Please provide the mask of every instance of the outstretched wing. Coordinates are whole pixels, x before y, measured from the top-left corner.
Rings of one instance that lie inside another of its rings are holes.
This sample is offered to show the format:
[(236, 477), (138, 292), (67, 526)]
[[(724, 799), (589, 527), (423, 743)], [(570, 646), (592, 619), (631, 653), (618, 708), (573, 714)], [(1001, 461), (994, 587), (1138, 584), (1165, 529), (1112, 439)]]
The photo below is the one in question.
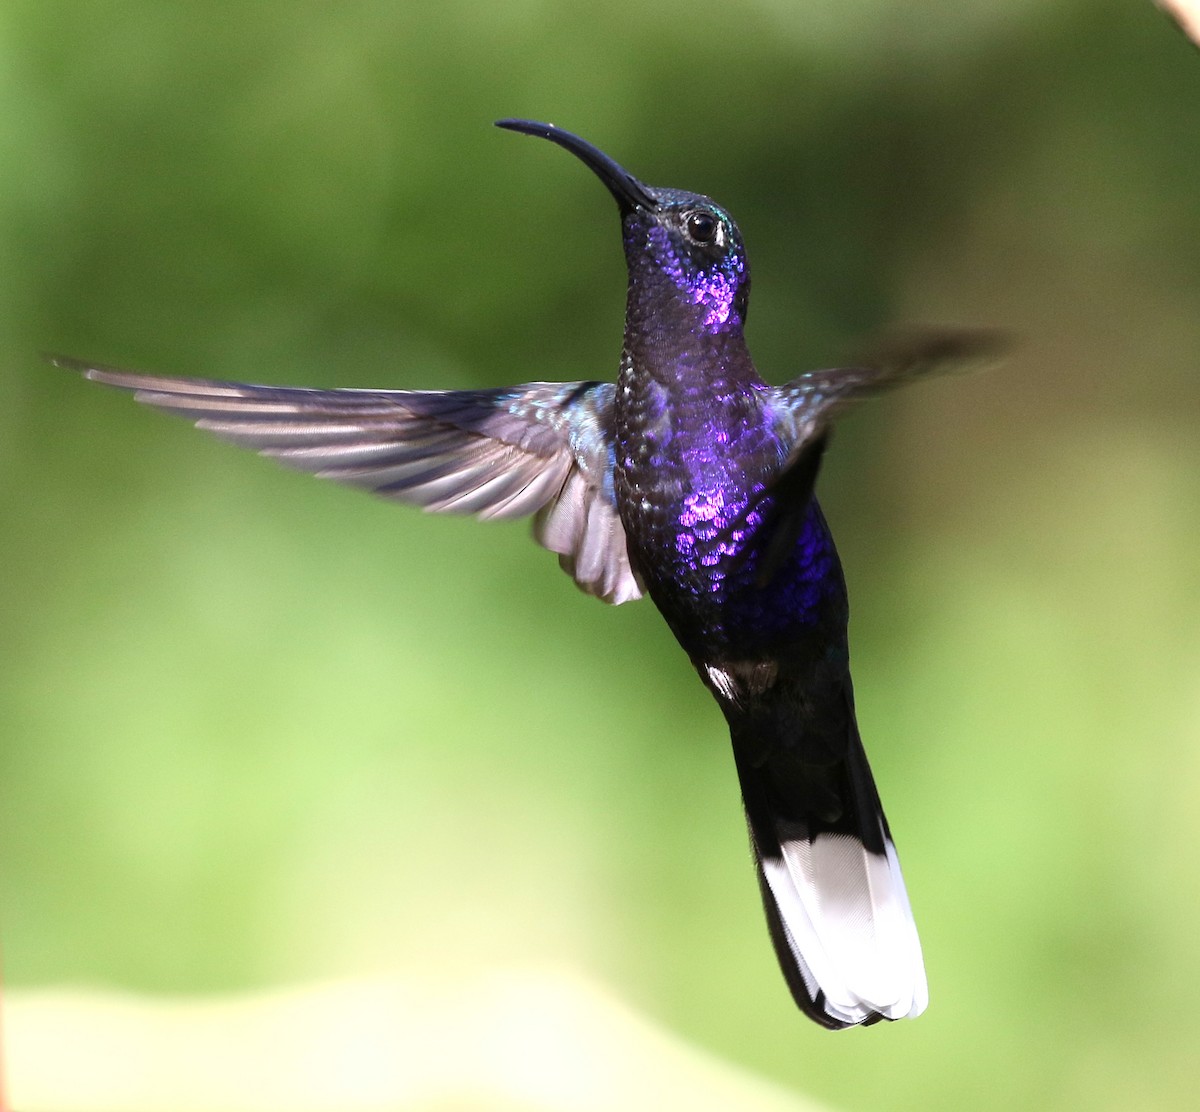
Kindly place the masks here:
[(536, 515), (533, 532), (541, 544), (560, 555), (560, 563), (584, 591), (614, 605), (641, 597), (642, 589), (629, 563), (626, 540), (613, 498), (611, 478), (611, 414), (614, 386), (597, 382), (533, 383), (508, 388), (465, 391), (322, 390), (248, 385), (220, 381), (135, 374), (56, 356), (52, 362), (93, 380), (130, 391), (139, 402), (190, 418), (198, 427), (292, 467), (438, 512), (470, 513), (484, 519)]
[(834, 418), (853, 404), (926, 376), (974, 370), (997, 360), (1009, 346), (1009, 337), (997, 331), (941, 328), (894, 332), (877, 341), (850, 367), (810, 371), (770, 391), (778, 425), (791, 443), (789, 455), (777, 477), (746, 510), (747, 515), (769, 499), (769, 507), (758, 526), (763, 542), (755, 551), (758, 564), (757, 579), (761, 585), (770, 581), (789, 556), (801, 532)]
[(795, 437), (793, 452), (800, 453), (809, 439), (828, 429), (833, 419), (848, 406), (925, 377), (973, 371), (998, 361), (1012, 344), (1009, 336), (996, 330), (939, 328), (898, 331), (886, 335), (860, 353), (853, 366), (810, 371), (772, 390), (774, 406)]

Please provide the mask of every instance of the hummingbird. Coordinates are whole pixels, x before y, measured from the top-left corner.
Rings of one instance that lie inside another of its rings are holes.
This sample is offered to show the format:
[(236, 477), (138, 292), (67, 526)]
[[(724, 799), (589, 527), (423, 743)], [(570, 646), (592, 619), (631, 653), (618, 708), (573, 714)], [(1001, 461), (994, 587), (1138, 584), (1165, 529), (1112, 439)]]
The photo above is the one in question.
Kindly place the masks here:
[(210, 433), (294, 468), (431, 510), (502, 520), (532, 515), (534, 535), (585, 592), (615, 606), (649, 595), (728, 722), (767, 925), (785, 981), (802, 1013), (831, 1030), (919, 1016), (929, 1001), (922, 951), (894, 843), (858, 731), (849, 663), (847, 590), (838, 554), (813, 489), (833, 422), (849, 405), (970, 355), (982, 333), (933, 332), (852, 367), (809, 371), (780, 386), (769, 385), (755, 369), (744, 334), (751, 278), (742, 236), (727, 211), (705, 195), (645, 185), (595, 146), (553, 124), (504, 118), (496, 126), (551, 141), (577, 157), (607, 186), (619, 209), (628, 277), (624, 338), (616, 381), (534, 382), (503, 388), (445, 391), (289, 388), (134, 373), (57, 356), (52, 362), (132, 393), (138, 402), (184, 416)]

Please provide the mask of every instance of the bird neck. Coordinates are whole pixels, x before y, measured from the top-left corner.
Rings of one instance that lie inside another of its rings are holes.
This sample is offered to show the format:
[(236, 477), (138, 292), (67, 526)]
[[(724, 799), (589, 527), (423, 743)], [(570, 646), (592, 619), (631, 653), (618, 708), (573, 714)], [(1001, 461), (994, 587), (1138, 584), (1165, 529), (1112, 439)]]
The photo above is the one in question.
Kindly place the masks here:
[(754, 391), (765, 385), (755, 369), (745, 340), (740, 315), (732, 314), (719, 322), (714, 321), (711, 309), (702, 303), (694, 304), (682, 298), (675, 284), (662, 278), (648, 281), (643, 277), (631, 275), (627, 300), (621, 379), (621, 386), (636, 392), (642, 387), (653, 387), (673, 395), (704, 393), (713, 405), (730, 392)]

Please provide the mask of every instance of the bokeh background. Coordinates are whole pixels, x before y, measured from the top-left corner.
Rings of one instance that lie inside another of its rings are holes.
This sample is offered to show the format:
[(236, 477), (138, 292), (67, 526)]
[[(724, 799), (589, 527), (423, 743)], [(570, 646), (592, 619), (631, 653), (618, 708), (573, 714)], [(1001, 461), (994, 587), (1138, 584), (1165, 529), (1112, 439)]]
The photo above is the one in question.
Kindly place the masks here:
[[(573, 971), (701, 1051), (838, 1109), (1193, 1108), (1200, 1075), (1200, 864), (1200, 312), (1200, 55), (1162, 14), (1146, 3), (911, 0), (478, 3), (3, 0), (0, 24), (0, 926), (9, 992), (61, 985), (119, 989), (142, 999), (258, 991), (334, 978), (549, 965)], [(141, 369), (294, 385), (450, 388), (615, 374), (625, 289), (616, 217), (605, 190), (564, 151), (489, 127), (507, 114), (552, 120), (598, 143), (648, 182), (708, 192), (739, 219), (755, 274), (749, 337), (761, 369), (776, 382), (832, 361), (890, 321), (999, 325), (1022, 339), (1003, 369), (923, 384), (862, 409), (840, 427), (821, 484), (852, 588), (852, 645), (862, 728), (899, 844), (926, 951), (933, 1002), (921, 1020), (830, 1036), (794, 1012), (763, 929), (724, 725), (649, 603), (608, 609), (580, 595), (524, 527), (427, 516), (283, 471), (38, 361), (46, 349)]]

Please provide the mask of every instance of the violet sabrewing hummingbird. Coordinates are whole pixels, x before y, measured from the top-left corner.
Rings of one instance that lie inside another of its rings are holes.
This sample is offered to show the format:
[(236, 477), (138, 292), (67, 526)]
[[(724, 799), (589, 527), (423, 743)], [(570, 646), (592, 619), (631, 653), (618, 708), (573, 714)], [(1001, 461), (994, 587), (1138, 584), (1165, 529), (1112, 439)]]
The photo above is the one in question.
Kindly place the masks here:
[(726, 211), (704, 195), (646, 186), (594, 146), (551, 124), (505, 119), (500, 127), (550, 140), (574, 154), (604, 182), (619, 206), (629, 278), (624, 338), (617, 382), (533, 383), (508, 388), (452, 391), (301, 389), (135, 374), (67, 359), (54, 360), (96, 381), (130, 390), (139, 402), (184, 415), (204, 429), (290, 466), (437, 512), (472, 513), (482, 519), (534, 516), (534, 534), (583, 590), (613, 605), (650, 595), (728, 722), (766, 917), (784, 977), (800, 1009), (819, 1024), (834, 1029), (917, 1016), (928, 1004), (921, 949), (898, 859), (856, 725), (847, 640), (847, 592), (838, 556), (813, 488), (832, 420), (847, 404), (917, 376), (962, 353), (953, 333), (904, 355), (850, 368), (807, 372), (781, 386), (768, 386), (755, 369), (743, 335), (751, 280), (740, 232)]

